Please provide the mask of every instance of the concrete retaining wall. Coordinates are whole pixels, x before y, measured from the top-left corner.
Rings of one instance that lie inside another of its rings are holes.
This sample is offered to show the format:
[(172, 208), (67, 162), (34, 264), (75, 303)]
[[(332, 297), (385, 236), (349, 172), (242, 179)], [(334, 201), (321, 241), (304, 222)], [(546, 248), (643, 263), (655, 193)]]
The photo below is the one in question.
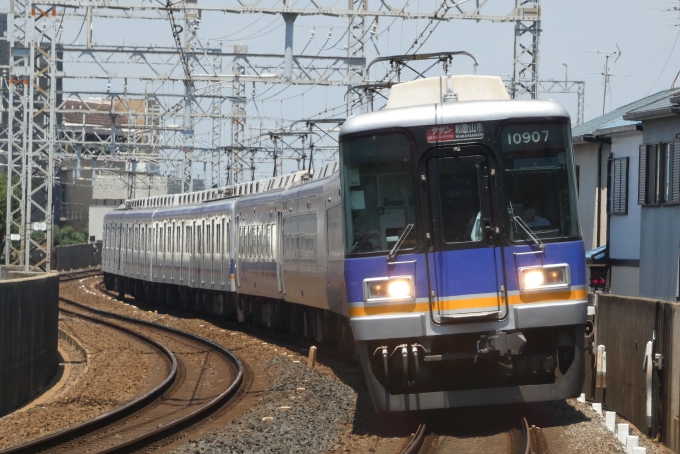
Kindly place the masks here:
[(56, 247), (56, 270), (63, 271), (82, 269), (100, 265), (101, 263), (102, 241), (97, 242), (77, 245), (63, 246)]
[[(591, 395), (633, 423), (640, 430), (653, 438), (659, 436), (662, 442), (676, 453), (680, 451), (680, 303), (610, 295), (598, 295), (594, 345), (605, 345), (606, 357), (606, 387)], [(646, 346), (652, 341), (651, 361), (646, 361)], [(658, 368), (653, 361), (656, 355), (661, 355), (662, 360)], [(648, 401), (651, 405), (651, 413), (647, 411)], [(647, 385), (651, 378), (651, 386)]]
[(25, 273), (18, 267), (9, 267), (1, 266), (0, 271), (0, 415), (6, 414), (30, 400), (50, 382), (57, 370), (58, 364), (58, 305), (59, 283), (57, 274)]

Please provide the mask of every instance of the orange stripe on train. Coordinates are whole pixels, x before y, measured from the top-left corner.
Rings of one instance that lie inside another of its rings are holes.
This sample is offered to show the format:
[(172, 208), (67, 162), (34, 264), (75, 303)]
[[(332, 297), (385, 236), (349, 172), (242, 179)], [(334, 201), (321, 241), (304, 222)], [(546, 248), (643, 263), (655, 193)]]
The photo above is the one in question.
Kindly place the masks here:
[[(587, 292), (584, 288), (579, 290), (532, 293), (512, 295), (508, 297), (510, 305), (538, 303), (554, 301), (585, 300)], [(349, 311), (351, 317), (378, 315), (394, 313), (404, 313), (429, 312), (429, 302), (416, 302), (412, 303), (388, 305), (365, 305), (361, 307), (350, 307)], [(435, 304), (435, 309), (446, 311), (477, 308), (484, 309), (497, 307), (497, 298), (493, 297), (486, 297), (484, 298), (474, 298), (454, 300), (447, 300), (441, 301)]]

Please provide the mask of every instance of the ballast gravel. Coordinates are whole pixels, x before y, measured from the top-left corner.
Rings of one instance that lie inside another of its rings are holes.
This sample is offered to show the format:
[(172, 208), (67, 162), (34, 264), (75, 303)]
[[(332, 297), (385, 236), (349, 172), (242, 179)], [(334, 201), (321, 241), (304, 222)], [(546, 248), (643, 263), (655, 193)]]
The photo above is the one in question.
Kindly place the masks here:
[(231, 425), (202, 440), (190, 440), (188, 444), (174, 451), (176, 453), (274, 453), (286, 452), (315, 453), (321, 452), (339, 441), (341, 427), (349, 423), (353, 417), (356, 397), (352, 389), (330, 376), (308, 367), (303, 362), (294, 362), (286, 356), (279, 356), (264, 361), (270, 380), (270, 384), (261, 401)]

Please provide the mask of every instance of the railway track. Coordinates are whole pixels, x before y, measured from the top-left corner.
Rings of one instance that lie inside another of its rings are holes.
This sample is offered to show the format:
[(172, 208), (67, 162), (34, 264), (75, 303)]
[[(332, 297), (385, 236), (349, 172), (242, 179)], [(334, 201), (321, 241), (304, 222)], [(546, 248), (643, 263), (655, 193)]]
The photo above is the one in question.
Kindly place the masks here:
[(101, 268), (89, 268), (87, 269), (83, 269), (67, 271), (63, 271), (59, 273), (59, 278), (60, 282), (67, 282), (95, 276), (101, 274)]
[[(518, 425), (497, 431), (491, 430), (492, 433), (481, 434), (473, 432), (466, 436), (464, 428), (462, 433), (448, 425), (439, 423), (434, 430), (429, 430), (426, 423), (421, 423), (406, 445), (399, 454), (443, 454), (454, 453), (458, 454), (477, 453), (530, 454), (551, 454), (545, 436), (539, 427), (529, 425), (526, 418), (522, 417)], [(486, 421), (479, 419), (476, 423), (483, 424)]]
[(148, 393), (101, 416), (45, 437), (6, 450), (1, 453), (70, 452), (109, 453), (114, 452), (129, 452), (153, 447), (170, 442), (183, 430), (198, 423), (229, 403), (231, 399), (243, 393), (238, 392), (244, 382), (244, 368), (240, 360), (226, 349), (204, 338), (172, 328), (95, 309), (77, 302), (61, 298), (62, 312), (116, 328), (150, 344), (166, 358), (168, 372), (162, 383)]
[[(420, 424), (412, 437), (405, 441), (406, 445), (398, 452), (402, 454), (429, 453), (479, 453), (477, 452), (520, 454), (546, 454), (550, 452), (545, 436), (540, 428), (529, 425), (523, 416), (518, 422), (516, 414), (511, 417), (505, 413), (501, 419), (505, 421), (512, 419), (511, 427), (500, 428), (488, 434), (466, 433), (468, 428), (455, 428), (451, 434), (451, 424)], [(102, 282), (91, 283), (85, 287), (92, 291), (97, 291), (107, 296), (119, 298), (119, 295), (105, 289)], [(93, 277), (99, 273), (86, 271), (76, 274), (72, 280)], [(273, 332), (261, 332), (255, 328), (257, 335), (272, 338)], [(136, 304), (141, 303), (126, 297), (123, 301)], [(484, 418), (473, 418), (480, 424), (484, 424)], [(346, 361), (342, 354), (337, 359)], [(498, 422), (490, 422), (491, 426), (496, 426)], [(284, 343), (292, 341), (285, 337)], [(458, 424), (454, 420), (453, 425)]]

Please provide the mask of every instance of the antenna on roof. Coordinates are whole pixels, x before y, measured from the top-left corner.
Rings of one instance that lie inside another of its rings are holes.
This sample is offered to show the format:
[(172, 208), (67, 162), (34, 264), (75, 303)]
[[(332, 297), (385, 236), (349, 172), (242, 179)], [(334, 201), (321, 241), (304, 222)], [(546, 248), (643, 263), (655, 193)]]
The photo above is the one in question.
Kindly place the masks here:
[(611, 73), (609, 70), (609, 59), (615, 57), (614, 63), (616, 63), (620, 57), (622, 53), (617, 43), (616, 45), (617, 51), (588, 50), (585, 52), (590, 52), (605, 56), (605, 61), (604, 72), (592, 74), (599, 74), (603, 75), (604, 92), (603, 99), (603, 109), (602, 114), (605, 115), (606, 103), (606, 99), (609, 83), (610, 76), (615, 75), (625, 75), (623, 74)]

